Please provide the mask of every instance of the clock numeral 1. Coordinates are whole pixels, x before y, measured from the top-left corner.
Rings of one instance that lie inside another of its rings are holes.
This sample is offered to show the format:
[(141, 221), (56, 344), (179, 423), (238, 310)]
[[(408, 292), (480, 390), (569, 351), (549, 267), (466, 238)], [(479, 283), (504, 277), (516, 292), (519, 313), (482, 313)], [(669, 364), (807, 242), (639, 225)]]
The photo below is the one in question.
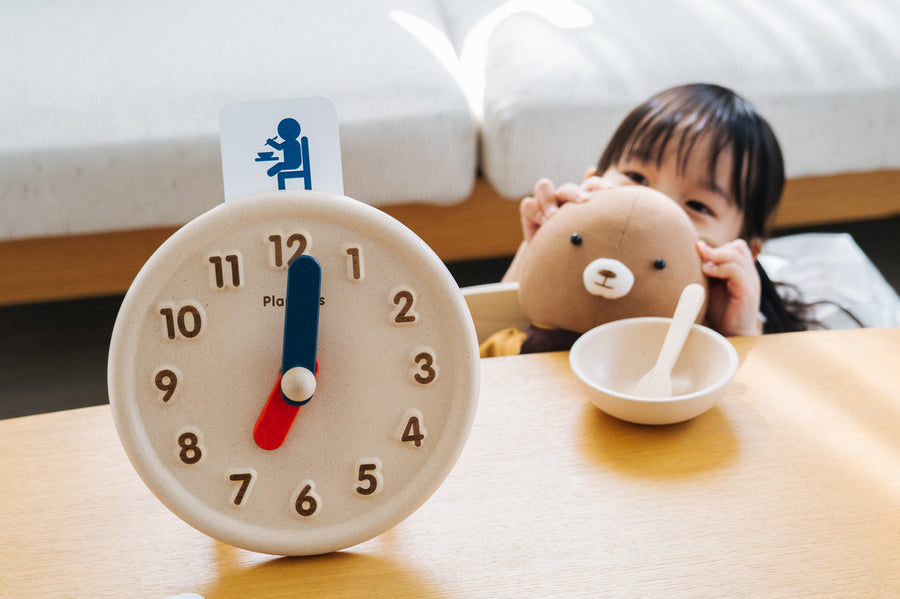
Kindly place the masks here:
[[(273, 254), (271, 254), (272, 264), (275, 268), (282, 268), (287, 266), (291, 260), (303, 254), (309, 249), (310, 243), (310, 237), (308, 233), (302, 232), (299, 232), (288, 235), (286, 239), (280, 234), (273, 234), (268, 236), (268, 241), (272, 243)], [(290, 251), (293, 249), (293, 253), (287, 261), (284, 260), (285, 250)]]
[(424, 425), (424, 419), (422, 413), (416, 409), (411, 409), (406, 412), (402, 418), (401, 431), (399, 437), (401, 443), (410, 444), (409, 446), (417, 448), (421, 447), (427, 435), (427, 432)]
[(296, 496), (293, 502), (293, 508), (296, 513), (302, 517), (307, 518), (314, 516), (318, 513), (321, 505), (321, 498), (315, 491), (315, 483), (311, 480), (306, 480), (301, 483), (295, 492)]
[(174, 340), (180, 336), (184, 338), (191, 339), (197, 337), (201, 332), (204, 320), (204, 315), (202, 307), (199, 303), (192, 301), (178, 308), (167, 306), (161, 308), (159, 312), (164, 318), (165, 332), (167, 339)]
[(240, 253), (236, 252), (231, 254), (210, 256), (208, 260), (212, 267), (212, 284), (216, 289), (233, 288), (238, 288), (242, 283), (242, 263)]
[(362, 281), (365, 277), (365, 268), (362, 248), (358, 245), (348, 245), (343, 248), (348, 258), (348, 276), (351, 281), (357, 282)]
[(355, 490), (359, 495), (366, 496), (371, 496), (380, 492), (382, 487), (381, 461), (377, 458), (372, 458), (361, 460), (358, 466), (358, 481), (363, 484), (355, 486)]
[(236, 507), (241, 507), (249, 495), (256, 478), (256, 472), (252, 469), (231, 472), (228, 476), (228, 480), (239, 484), (232, 499), (232, 505)]

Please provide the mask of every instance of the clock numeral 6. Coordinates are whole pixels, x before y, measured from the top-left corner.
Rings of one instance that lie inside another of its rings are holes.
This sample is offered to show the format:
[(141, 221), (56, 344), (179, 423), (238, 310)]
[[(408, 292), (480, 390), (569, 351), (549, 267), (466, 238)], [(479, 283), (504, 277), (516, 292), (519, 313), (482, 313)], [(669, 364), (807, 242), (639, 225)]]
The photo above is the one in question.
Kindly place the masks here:
[(364, 484), (355, 487), (356, 492), (363, 496), (369, 496), (374, 495), (380, 492), (382, 486), (381, 461), (376, 458), (360, 460), (358, 467), (358, 481)]
[[(308, 249), (310, 245), (310, 237), (308, 233), (302, 232), (297, 232), (287, 236), (286, 241), (281, 234), (273, 234), (268, 236), (268, 241), (272, 243), (273, 254), (271, 255), (272, 259), (272, 265), (276, 268), (286, 267), (293, 259), (305, 253)], [(284, 260), (285, 250), (290, 251), (293, 249), (293, 253), (287, 261)]]
[(311, 480), (306, 480), (299, 485), (296, 498), (293, 502), (293, 508), (299, 516), (306, 518), (311, 517), (317, 514), (321, 505), (321, 498), (315, 491), (315, 483)]
[(205, 318), (203, 309), (199, 302), (191, 301), (180, 307), (165, 306), (158, 311), (164, 318), (165, 333), (167, 338), (171, 340), (176, 340), (179, 336), (188, 339), (196, 338), (201, 332)]

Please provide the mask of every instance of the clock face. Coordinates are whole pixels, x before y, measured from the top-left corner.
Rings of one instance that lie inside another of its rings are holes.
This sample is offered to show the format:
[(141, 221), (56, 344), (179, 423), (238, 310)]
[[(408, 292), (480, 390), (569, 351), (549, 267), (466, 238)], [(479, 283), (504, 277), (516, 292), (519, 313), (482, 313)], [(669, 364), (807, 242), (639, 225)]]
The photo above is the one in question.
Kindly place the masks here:
[[(109, 364), (110, 400), (119, 436), (138, 473), (160, 500), (189, 524), (222, 541), (251, 550), (284, 555), (317, 554), (351, 546), (387, 530), (417, 509), (445, 479), (461, 452), (473, 420), (479, 383), (478, 349), (472, 322), (457, 285), (435, 254), (407, 228), (376, 209), (347, 198), (312, 192), (283, 192), (240, 199), (219, 206), (186, 225), (162, 245), (142, 269), (125, 298), (113, 331)], [(285, 316), (289, 310), (293, 322), (312, 330), (317, 370), (312, 398), (300, 408), (277, 449), (262, 449), (253, 432), (269, 399), (284, 408), (279, 387), (283, 355), (294, 342), (292, 332), (285, 343)], [(313, 256), (322, 275), (318, 292), (297, 277), (293, 284), (308, 301), (287, 298), (288, 265), (299, 255)]]

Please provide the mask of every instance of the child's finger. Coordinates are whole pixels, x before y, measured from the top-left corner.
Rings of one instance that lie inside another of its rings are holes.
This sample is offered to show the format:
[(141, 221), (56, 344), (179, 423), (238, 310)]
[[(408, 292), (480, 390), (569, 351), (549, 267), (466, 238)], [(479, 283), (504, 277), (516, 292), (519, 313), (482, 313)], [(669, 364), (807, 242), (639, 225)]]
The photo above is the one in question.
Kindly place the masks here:
[(570, 182), (562, 185), (556, 190), (555, 195), (556, 200), (560, 204), (567, 202), (582, 202), (588, 200), (588, 195), (582, 191), (579, 185)]

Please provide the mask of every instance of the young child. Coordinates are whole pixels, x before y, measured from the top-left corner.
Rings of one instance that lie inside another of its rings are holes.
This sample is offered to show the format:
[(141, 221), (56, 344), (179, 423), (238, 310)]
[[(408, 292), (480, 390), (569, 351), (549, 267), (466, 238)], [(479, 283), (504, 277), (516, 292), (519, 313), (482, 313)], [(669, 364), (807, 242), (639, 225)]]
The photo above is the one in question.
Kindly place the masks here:
[(765, 237), (768, 220), (780, 199), (784, 184), (784, 166), (779, 144), (770, 126), (749, 102), (727, 88), (710, 84), (690, 84), (661, 91), (634, 109), (620, 124), (598, 162), (579, 186), (570, 182), (557, 188), (548, 178), (537, 181), (533, 194), (519, 203), (524, 240), (503, 280), (517, 281), (522, 259), (535, 232), (567, 201), (586, 201), (589, 193), (623, 185), (647, 185), (667, 195), (684, 209), (696, 228), (700, 239), (697, 248), (704, 272), (710, 279), (707, 324), (724, 335), (745, 335), (806, 329), (803, 317), (788, 310), (756, 260)]

